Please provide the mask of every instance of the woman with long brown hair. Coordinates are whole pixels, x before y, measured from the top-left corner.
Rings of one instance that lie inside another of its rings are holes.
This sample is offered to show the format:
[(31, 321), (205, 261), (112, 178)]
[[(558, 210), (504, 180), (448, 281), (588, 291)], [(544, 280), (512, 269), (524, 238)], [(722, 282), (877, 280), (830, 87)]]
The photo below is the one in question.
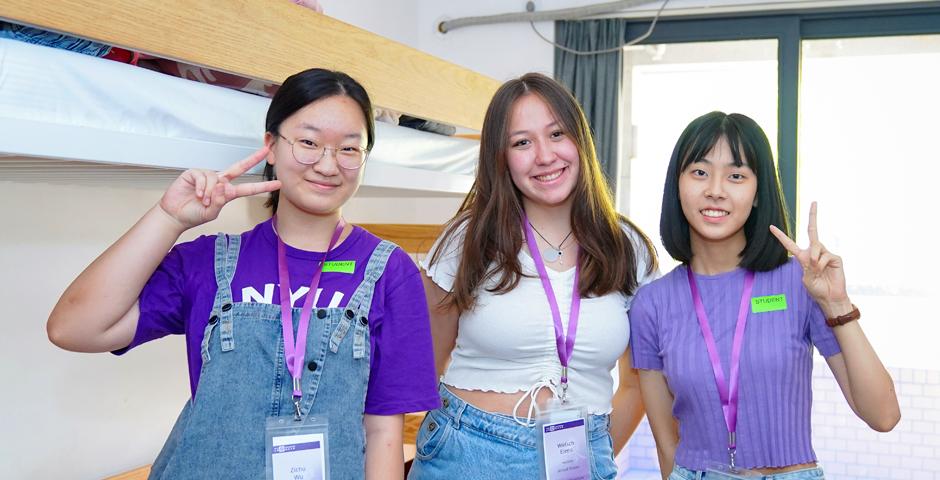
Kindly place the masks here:
[[(590, 130), (581, 108), (566, 89), (547, 76), (531, 73), (505, 83), (493, 97), (484, 120), (477, 177), (468, 196), (422, 265), (431, 314), (437, 370), (441, 375), (442, 408), (430, 412), (419, 431), (416, 458), (409, 478), (553, 478), (562, 471), (566, 478), (615, 478), (614, 457), (642, 418), (643, 408), (628, 352), (629, 326), (627, 312), (634, 291), (657, 274), (655, 253), (647, 237), (616, 210), (598, 163)], [(619, 360), (620, 380), (615, 394), (612, 372)]]

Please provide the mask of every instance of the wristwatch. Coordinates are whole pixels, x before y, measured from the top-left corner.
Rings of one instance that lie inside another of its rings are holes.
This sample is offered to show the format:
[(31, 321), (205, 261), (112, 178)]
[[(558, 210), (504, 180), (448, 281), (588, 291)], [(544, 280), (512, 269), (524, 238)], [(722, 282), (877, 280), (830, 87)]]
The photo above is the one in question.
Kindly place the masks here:
[(846, 314), (837, 317), (827, 318), (826, 322), (828, 326), (833, 328), (839, 326), (843, 325), (850, 322), (858, 320), (860, 317), (860, 312), (858, 308), (853, 304), (853, 310)]

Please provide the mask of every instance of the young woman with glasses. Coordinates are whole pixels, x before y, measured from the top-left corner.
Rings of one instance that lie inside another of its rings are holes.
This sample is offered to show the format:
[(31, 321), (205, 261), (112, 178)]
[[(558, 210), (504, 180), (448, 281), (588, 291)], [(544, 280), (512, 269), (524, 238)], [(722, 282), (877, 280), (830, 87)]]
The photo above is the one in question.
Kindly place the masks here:
[[(360, 185), (365, 159), (375, 140), (370, 99), (360, 84), (345, 74), (314, 68), (289, 77), (274, 96), (267, 115), (263, 149), (223, 171), (188, 170), (173, 182), (157, 205), (94, 262), (67, 288), (48, 320), (48, 334), (53, 343), (70, 351), (124, 353), (140, 344), (171, 334), (185, 334), (192, 393), (155, 464), (150, 478), (264, 478), (266, 469), (277, 479), (280, 470), (303, 472), (329, 468), (332, 479), (401, 478), (403, 413), (438, 407), (431, 338), (421, 276), (409, 256), (401, 249), (343, 221), (341, 209)], [(239, 235), (216, 234), (173, 246), (183, 231), (215, 219), (226, 204), (239, 197), (269, 192), (273, 217)], [(265, 159), (264, 182), (233, 184), (233, 180)]]

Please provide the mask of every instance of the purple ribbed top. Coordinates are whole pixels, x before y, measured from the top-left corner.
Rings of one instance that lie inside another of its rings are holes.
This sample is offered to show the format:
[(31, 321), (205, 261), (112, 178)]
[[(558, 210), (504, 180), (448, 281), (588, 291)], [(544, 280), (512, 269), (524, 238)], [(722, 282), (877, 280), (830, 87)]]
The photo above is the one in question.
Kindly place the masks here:
[[(757, 272), (752, 297), (785, 294), (787, 310), (749, 314), (741, 356), (736, 465), (747, 468), (778, 467), (817, 461), (811, 443), (811, 421), (813, 345), (826, 357), (840, 353), (840, 348), (820, 309), (802, 285), (802, 269), (794, 258), (771, 272)], [(675, 459), (676, 464), (695, 470), (704, 470), (713, 462), (728, 463), (727, 433), (713, 372), (694, 309), (685, 266), (680, 266), (665, 276), (641, 288), (635, 298), (630, 310), (632, 356), (635, 368), (663, 371), (674, 397), (673, 414), (679, 421), (679, 442)], [(742, 268), (724, 274), (695, 276), (715, 339), (724, 372), (728, 375), (732, 342), (745, 273)]]

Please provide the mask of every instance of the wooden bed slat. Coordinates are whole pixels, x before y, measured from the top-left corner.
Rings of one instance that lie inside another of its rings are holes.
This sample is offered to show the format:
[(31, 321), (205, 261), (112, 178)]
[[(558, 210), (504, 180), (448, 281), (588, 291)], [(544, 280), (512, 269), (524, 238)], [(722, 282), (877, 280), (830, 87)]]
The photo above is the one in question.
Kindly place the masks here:
[(16, 23), (35, 26), (159, 56), (272, 82), (280, 82), (289, 75), (314, 66), (344, 71), (363, 83), (377, 105), (423, 118), (480, 130), (488, 101), (499, 84), (493, 79), (359, 28), (286, 1), (246, 0), (207, 1), (203, 0), (162, 0), (158, 2), (138, 0), (3, 0), (0, 4), (0, 17)]
[(125, 472), (114, 476), (108, 477), (104, 480), (145, 480), (148, 478), (151, 468), (152, 467), (148, 465), (135, 469), (131, 471)]

